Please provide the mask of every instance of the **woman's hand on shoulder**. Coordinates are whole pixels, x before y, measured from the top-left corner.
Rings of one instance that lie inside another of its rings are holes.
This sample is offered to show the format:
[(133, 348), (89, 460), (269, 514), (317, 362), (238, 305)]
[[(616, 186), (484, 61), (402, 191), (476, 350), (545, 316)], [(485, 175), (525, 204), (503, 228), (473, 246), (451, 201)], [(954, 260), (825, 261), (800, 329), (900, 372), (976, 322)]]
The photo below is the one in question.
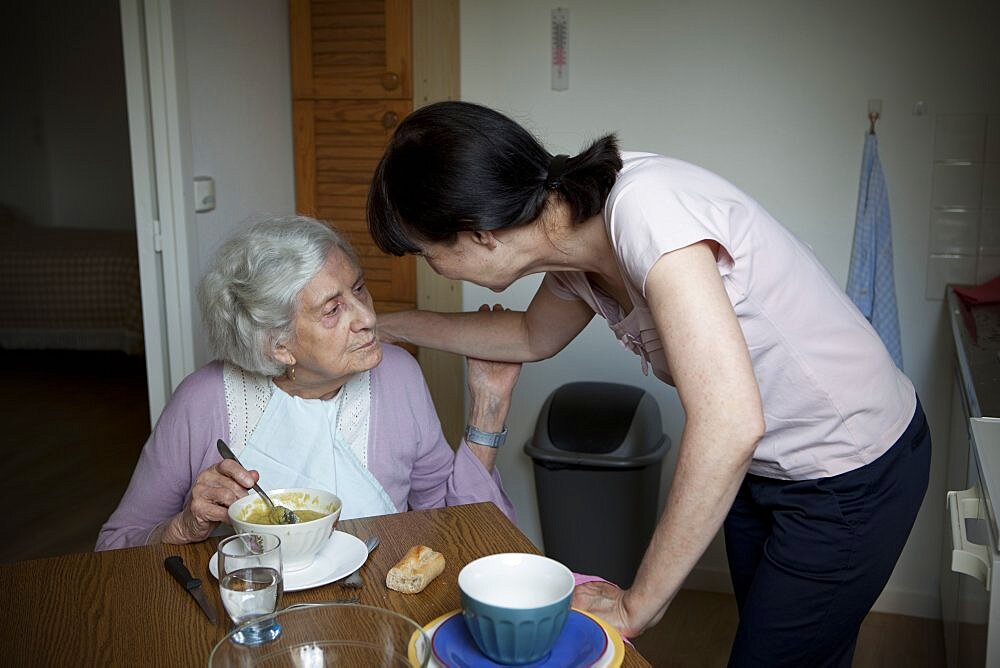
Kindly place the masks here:
[(397, 311), (393, 313), (381, 313), (377, 314), (376, 334), (379, 341), (383, 343), (397, 344), (398, 343), (406, 343), (403, 339), (396, 335), (395, 327), (402, 316), (405, 320), (406, 316)]
[(219, 522), (228, 522), (228, 508), (232, 503), (246, 495), (248, 491), (259, 479), (259, 474), (255, 471), (248, 471), (235, 461), (224, 460), (203, 471), (199, 474), (191, 490), (190, 497), (182, 511), (171, 520), (162, 536), (162, 541), (166, 543), (182, 544), (202, 541), (208, 537)]

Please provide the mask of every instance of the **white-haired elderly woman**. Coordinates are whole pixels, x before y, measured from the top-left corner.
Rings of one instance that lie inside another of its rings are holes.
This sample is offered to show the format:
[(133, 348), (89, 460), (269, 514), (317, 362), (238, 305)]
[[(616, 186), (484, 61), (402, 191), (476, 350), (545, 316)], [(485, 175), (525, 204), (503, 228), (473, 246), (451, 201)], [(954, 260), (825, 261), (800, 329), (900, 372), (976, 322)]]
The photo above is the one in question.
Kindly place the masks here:
[[(491, 500), (511, 518), (514, 512), (494, 465), (497, 449), (470, 440), (489, 441), (503, 432), (510, 399), (521, 365), (468, 360), (468, 383), (470, 391), (469, 437), (454, 451), (445, 441), (426, 385), (414, 359), (404, 350), (378, 341), (374, 308), (357, 259), (349, 244), (327, 225), (305, 217), (263, 220), (239, 232), (220, 249), (198, 292), (210, 345), (218, 359), (185, 378), (168, 403), (143, 450), (125, 496), (98, 535), (97, 550), (156, 543), (190, 543), (206, 539), (227, 516), (227, 507), (261, 479), (267, 489), (300, 486), (323, 488), (342, 496), (344, 519)], [(222, 437), (244, 464), (221, 459), (215, 444)]]

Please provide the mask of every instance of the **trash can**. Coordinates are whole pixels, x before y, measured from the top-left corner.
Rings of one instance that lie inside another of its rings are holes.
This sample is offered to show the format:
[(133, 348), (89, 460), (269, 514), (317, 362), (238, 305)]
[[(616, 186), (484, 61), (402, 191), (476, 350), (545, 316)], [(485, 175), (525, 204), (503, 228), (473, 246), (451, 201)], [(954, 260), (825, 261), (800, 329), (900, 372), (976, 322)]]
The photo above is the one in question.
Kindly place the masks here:
[(546, 556), (560, 561), (577, 573), (599, 575), (625, 588), (630, 586), (656, 524), (661, 465), (671, 441), (663, 432), (659, 408), (652, 396), (635, 386), (602, 382), (573, 382), (557, 388), (546, 400), (538, 417), (533, 438), (523, 448), (534, 461), (535, 484)]

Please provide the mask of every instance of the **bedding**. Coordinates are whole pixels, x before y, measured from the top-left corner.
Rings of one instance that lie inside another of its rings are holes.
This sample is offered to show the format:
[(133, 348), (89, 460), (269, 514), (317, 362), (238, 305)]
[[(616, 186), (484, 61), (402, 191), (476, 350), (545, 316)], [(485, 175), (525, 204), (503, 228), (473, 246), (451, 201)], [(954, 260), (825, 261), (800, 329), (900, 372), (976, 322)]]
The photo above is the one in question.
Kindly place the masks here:
[(0, 348), (16, 349), (121, 350), (129, 354), (143, 353), (142, 315), (136, 237), (134, 231), (51, 228), (20, 224), (0, 227), (3, 240), (0, 244)]

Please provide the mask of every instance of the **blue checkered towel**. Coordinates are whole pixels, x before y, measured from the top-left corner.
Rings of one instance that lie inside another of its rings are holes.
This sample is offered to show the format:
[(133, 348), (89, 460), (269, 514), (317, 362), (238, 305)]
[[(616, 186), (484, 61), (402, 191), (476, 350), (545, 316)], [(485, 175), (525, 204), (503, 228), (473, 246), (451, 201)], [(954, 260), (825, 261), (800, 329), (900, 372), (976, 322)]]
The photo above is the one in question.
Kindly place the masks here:
[(903, 368), (897, 305), (894, 284), (892, 242), (889, 203), (885, 180), (878, 155), (877, 137), (873, 134), (866, 134), (852, 251), (846, 292), (878, 333), (897, 366)]

